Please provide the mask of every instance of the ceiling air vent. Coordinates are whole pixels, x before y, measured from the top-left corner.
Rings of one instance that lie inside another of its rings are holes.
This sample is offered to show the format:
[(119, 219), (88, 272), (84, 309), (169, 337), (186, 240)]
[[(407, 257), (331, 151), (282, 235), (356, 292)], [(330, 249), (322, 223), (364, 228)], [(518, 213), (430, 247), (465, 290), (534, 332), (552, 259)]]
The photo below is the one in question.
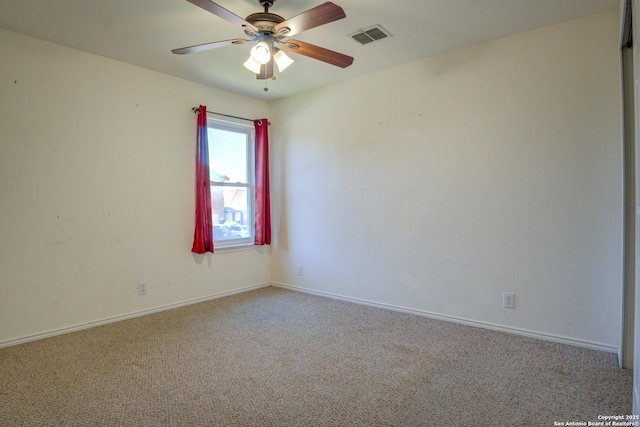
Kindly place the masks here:
[(363, 45), (386, 38), (392, 35), (386, 31), (380, 25), (377, 25), (361, 30), (355, 33), (348, 35), (357, 42)]

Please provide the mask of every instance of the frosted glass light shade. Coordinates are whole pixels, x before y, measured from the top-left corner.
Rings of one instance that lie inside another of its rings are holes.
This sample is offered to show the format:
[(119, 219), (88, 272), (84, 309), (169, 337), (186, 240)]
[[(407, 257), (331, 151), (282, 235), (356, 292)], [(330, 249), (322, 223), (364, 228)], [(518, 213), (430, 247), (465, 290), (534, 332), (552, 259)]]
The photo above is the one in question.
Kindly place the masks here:
[(254, 61), (252, 57), (249, 57), (243, 64), (245, 68), (246, 68), (256, 74), (259, 74), (261, 70), (261, 64), (260, 64), (255, 61)]
[(275, 61), (278, 68), (279, 72), (282, 72), (294, 62), (291, 58), (286, 55), (283, 50), (278, 50), (274, 56), (274, 61)]
[(271, 55), (269, 46), (266, 42), (262, 41), (257, 44), (251, 49), (251, 58), (259, 64), (265, 64), (270, 61)]

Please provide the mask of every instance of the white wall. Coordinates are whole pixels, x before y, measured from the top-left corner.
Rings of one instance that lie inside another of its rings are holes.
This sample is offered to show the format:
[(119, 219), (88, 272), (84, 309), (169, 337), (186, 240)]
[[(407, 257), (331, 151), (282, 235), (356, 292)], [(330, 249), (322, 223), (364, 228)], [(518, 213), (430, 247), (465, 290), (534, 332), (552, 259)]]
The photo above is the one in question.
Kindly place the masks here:
[[(622, 160), (618, 12), (612, 11), (412, 63), (275, 102), (272, 106), (273, 216), (276, 220), (272, 265), (272, 281), (310, 290), (477, 322), (616, 352), (620, 342), (622, 263)], [(501, 300), (503, 290), (516, 293), (516, 310), (502, 309)], [(296, 275), (298, 265), (304, 265), (304, 276)]]
[[(189, 300), (201, 298), (268, 282), (270, 273), (270, 250), (266, 249), (202, 256), (190, 253), (193, 238), (196, 118), (190, 108), (204, 103), (210, 110), (250, 117), (268, 116), (269, 104), (9, 32), (0, 29), (0, 253), (0, 346), (33, 336)], [(137, 297), (136, 283), (148, 282), (148, 296)]]

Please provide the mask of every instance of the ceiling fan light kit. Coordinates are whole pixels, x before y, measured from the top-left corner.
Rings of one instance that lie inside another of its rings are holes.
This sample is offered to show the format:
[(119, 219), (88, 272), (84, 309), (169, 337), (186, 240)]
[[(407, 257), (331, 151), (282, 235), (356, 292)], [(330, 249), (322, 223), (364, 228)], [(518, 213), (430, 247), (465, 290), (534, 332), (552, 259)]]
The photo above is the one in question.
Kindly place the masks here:
[(281, 16), (268, 12), (276, 0), (258, 0), (259, 5), (264, 7), (264, 12), (253, 13), (244, 19), (222, 7), (210, 0), (186, 0), (191, 3), (241, 28), (250, 39), (233, 39), (209, 43), (171, 50), (175, 54), (186, 54), (213, 49), (234, 44), (243, 44), (247, 42), (257, 42), (251, 49), (250, 57), (243, 63), (244, 67), (256, 74), (256, 78), (263, 80), (274, 78), (273, 71), (274, 61), (280, 73), (295, 62), (282, 51), (274, 45), (279, 43), (286, 50), (343, 68), (350, 66), (353, 62), (353, 57), (297, 40), (284, 39), (299, 33), (347, 17), (342, 8), (330, 2), (325, 3), (301, 13), (287, 20)]

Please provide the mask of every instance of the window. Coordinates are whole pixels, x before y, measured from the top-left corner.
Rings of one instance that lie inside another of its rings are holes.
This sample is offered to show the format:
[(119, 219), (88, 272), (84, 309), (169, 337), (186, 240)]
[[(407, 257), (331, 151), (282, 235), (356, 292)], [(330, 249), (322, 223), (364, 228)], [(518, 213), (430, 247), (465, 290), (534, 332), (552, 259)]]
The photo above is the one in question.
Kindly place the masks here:
[(209, 164), (211, 188), (213, 237), (216, 248), (242, 245), (254, 243), (254, 217), (255, 183), (253, 162), (254, 156), (254, 145), (253, 141), (254, 127), (207, 118), (209, 153)]

